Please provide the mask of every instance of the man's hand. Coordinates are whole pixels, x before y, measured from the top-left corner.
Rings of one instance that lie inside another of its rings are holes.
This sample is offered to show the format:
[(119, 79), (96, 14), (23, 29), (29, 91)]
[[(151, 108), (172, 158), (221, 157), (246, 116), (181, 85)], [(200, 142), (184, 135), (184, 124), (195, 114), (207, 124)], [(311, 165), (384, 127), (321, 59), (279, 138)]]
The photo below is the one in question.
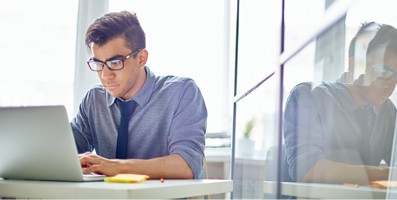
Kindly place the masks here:
[(79, 154), (80, 163), (84, 174), (88, 174), (92, 173), (103, 174), (107, 176), (113, 176), (118, 174), (119, 172), (119, 167), (121, 164), (121, 160), (112, 159), (114, 160), (104, 158), (104, 157), (99, 156), (90, 152), (85, 152), (87, 153)]
[(124, 173), (137, 174), (147, 175), (154, 179), (166, 178), (181, 179), (189, 179), (193, 178), (193, 174), (189, 166), (183, 158), (179, 154), (174, 154), (156, 158), (144, 160), (145, 159), (108, 159), (92, 153), (91, 152), (87, 152), (79, 155), (80, 163), (84, 174), (94, 173), (101, 174), (108, 176), (113, 176)]

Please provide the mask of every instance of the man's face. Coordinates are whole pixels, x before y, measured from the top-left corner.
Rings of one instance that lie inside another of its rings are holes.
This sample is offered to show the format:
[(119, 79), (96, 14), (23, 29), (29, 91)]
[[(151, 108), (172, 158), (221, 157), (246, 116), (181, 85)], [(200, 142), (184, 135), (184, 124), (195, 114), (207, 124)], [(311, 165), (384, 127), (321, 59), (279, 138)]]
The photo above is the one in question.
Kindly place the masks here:
[(368, 87), (367, 94), (371, 101), (373, 103), (377, 105), (381, 104), (390, 97), (394, 90), (396, 85), (396, 81), (397, 63), (397, 55), (392, 52), (385, 50), (383, 63), (379, 64), (375, 63), (369, 63), (375, 65), (382, 65), (382, 69), (371, 67), (367, 67), (371, 69), (369, 73), (374, 77), (373, 81)]
[[(97, 72), (99, 78), (101, 82), (105, 88), (112, 96), (121, 98), (125, 100), (132, 98), (140, 89), (145, 81), (146, 75), (145, 70), (142, 68), (146, 62), (142, 62), (142, 56), (140, 51), (135, 58), (131, 57), (124, 61), (124, 68), (120, 70), (116, 70), (112, 71), (108, 67), (104, 66), (103, 70)], [(94, 59), (104, 62), (115, 59), (119, 59), (124, 58), (133, 51), (125, 45), (124, 37), (118, 37), (113, 39), (101, 46), (94, 43), (91, 47)]]

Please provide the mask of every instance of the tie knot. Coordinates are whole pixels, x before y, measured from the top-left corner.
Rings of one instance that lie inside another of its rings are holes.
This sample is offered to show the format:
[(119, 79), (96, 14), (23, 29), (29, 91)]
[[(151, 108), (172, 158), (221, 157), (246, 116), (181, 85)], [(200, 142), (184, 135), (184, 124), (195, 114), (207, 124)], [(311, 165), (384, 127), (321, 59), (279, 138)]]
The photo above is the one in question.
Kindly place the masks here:
[(119, 100), (118, 102), (120, 110), (121, 115), (131, 115), (134, 110), (135, 106), (135, 101), (131, 100), (132, 101), (123, 101)]

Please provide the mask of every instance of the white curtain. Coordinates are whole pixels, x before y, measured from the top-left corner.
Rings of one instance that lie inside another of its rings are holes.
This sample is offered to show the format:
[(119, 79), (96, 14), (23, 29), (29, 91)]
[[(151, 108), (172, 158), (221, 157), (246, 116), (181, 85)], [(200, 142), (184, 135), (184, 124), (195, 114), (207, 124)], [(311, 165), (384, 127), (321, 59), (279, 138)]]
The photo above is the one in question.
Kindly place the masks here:
[(79, 2), (77, 23), (76, 50), (75, 72), (74, 91), (73, 116), (77, 113), (79, 105), (83, 97), (90, 87), (99, 81), (96, 73), (91, 71), (87, 66), (86, 61), (91, 55), (90, 51), (86, 48), (84, 40), (85, 40), (85, 33), (90, 23), (91, 23), (97, 18), (107, 12), (108, 12), (108, 0), (80, 0)]

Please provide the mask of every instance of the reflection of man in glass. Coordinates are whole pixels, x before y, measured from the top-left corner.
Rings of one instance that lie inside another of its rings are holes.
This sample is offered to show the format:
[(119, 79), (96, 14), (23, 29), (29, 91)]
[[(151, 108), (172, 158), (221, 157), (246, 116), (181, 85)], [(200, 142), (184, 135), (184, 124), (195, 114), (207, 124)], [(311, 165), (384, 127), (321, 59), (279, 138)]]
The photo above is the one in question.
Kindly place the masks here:
[(366, 22), (361, 24), (361, 25), (355, 36), (351, 39), (348, 50), (348, 71), (344, 73), (335, 81), (345, 83), (352, 83), (354, 79), (358, 77), (360, 74), (364, 73), (366, 64), (366, 52), (368, 44), (374, 36), (378, 28), (378, 24), (374, 22)]
[(395, 89), (397, 66), (397, 30), (389, 25), (380, 25), (375, 37), (370, 41), (366, 54), (366, 67), (365, 74), (361, 75), (351, 84), (332, 82), (325, 82), (313, 88), (310, 83), (303, 83), (296, 86), (291, 92), (286, 105), (284, 125), (284, 149), (286, 173), (287, 179), (291, 181), (338, 183), (351, 183), (368, 184), (368, 181), (377, 180), (384, 180), (388, 178), (388, 168), (379, 164), (384, 162), (389, 165), (392, 149), (396, 109), (389, 98)]

